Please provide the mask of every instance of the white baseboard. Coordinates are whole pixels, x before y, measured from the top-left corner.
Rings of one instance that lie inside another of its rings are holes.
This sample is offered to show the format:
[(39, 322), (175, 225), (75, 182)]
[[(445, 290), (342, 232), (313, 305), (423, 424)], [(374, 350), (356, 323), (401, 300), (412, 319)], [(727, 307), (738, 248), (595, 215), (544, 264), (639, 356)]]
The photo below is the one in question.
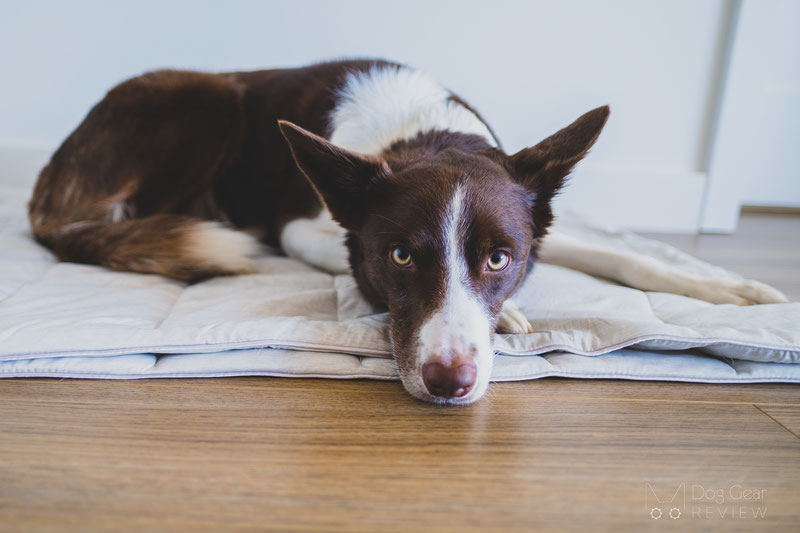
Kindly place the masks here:
[(673, 233), (693, 233), (698, 231), (706, 173), (689, 171), (670, 173), (620, 171), (585, 169), (578, 168), (556, 201), (556, 213), (568, 210), (579, 214), (589, 221), (595, 221), (604, 225), (623, 227), (638, 231)]

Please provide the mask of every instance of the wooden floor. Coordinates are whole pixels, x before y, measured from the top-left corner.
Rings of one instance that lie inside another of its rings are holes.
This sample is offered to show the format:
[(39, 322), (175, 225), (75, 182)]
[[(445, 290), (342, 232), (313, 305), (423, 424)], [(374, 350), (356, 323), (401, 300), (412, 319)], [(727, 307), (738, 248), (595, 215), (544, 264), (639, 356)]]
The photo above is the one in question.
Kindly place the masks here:
[[(800, 531), (800, 387), (785, 385), (724, 385), (547, 379), (528, 382), (493, 384), (486, 399), (465, 408), (440, 408), (412, 400), (397, 383), (253, 378), (127, 381), (0, 380), (0, 530), (12, 532), (45, 531), (452, 531), (457, 533), (503, 531)], [(750, 217), (738, 236), (668, 237), (672, 242), (777, 286), (798, 299), (800, 219)]]

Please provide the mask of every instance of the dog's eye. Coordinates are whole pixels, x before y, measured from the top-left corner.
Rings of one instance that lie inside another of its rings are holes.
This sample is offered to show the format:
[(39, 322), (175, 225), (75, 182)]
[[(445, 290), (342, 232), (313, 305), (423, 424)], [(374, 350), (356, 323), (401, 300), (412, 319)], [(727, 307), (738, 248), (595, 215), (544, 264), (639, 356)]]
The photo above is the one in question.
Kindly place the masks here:
[(397, 265), (401, 267), (408, 267), (411, 265), (412, 261), (411, 255), (408, 251), (401, 247), (397, 247), (392, 250), (390, 255), (393, 262)]
[(491, 271), (500, 271), (506, 268), (510, 262), (510, 257), (507, 253), (498, 251), (493, 253), (489, 258), (487, 262), (487, 268)]

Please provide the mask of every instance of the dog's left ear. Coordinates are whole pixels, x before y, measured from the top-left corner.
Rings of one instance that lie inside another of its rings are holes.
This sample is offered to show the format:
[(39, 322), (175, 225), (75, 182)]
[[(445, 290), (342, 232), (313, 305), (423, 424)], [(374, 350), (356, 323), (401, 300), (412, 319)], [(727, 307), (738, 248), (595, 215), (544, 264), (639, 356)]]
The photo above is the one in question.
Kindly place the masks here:
[(390, 168), (384, 160), (343, 149), (331, 143), (325, 139), (290, 122), (280, 120), (278, 124), (291, 149), (294, 158), (299, 168), (308, 179), (330, 211), (333, 218), (345, 228), (353, 230), (358, 229), (362, 223), (366, 204), (366, 195), (371, 185), (390, 174)]
[(540, 237), (544, 235), (553, 218), (550, 202), (565, 182), (567, 176), (573, 168), (584, 156), (597, 139), (611, 111), (607, 105), (595, 109), (583, 115), (566, 127), (532, 147), (524, 149), (508, 158), (512, 174), (517, 180), (535, 194), (535, 200), (533, 217), (535, 236)]

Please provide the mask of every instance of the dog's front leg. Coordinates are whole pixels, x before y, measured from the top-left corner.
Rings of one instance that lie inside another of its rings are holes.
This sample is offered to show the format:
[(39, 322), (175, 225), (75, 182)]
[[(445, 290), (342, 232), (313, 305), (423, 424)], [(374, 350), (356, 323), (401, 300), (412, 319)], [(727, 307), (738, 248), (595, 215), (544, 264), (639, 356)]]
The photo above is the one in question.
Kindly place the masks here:
[(732, 278), (703, 276), (682, 270), (650, 256), (593, 245), (560, 233), (552, 232), (545, 237), (539, 255), (541, 261), (578, 270), (591, 275), (611, 279), (641, 290), (673, 293), (707, 301), (712, 303), (745, 305), (775, 303), (783, 303), (788, 301), (780, 291), (758, 281)]
[(346, 231), (332, 219), (329, 212), (325, 209), (315, 218), (304, 218), (293, 220), (286, 225), (281, 233), (280, 241), (284, 252), (290, 257), (300, 260), (323, 270), (336, 274), (344, 274), (350, 272), (347, 248), (344, 243)]

